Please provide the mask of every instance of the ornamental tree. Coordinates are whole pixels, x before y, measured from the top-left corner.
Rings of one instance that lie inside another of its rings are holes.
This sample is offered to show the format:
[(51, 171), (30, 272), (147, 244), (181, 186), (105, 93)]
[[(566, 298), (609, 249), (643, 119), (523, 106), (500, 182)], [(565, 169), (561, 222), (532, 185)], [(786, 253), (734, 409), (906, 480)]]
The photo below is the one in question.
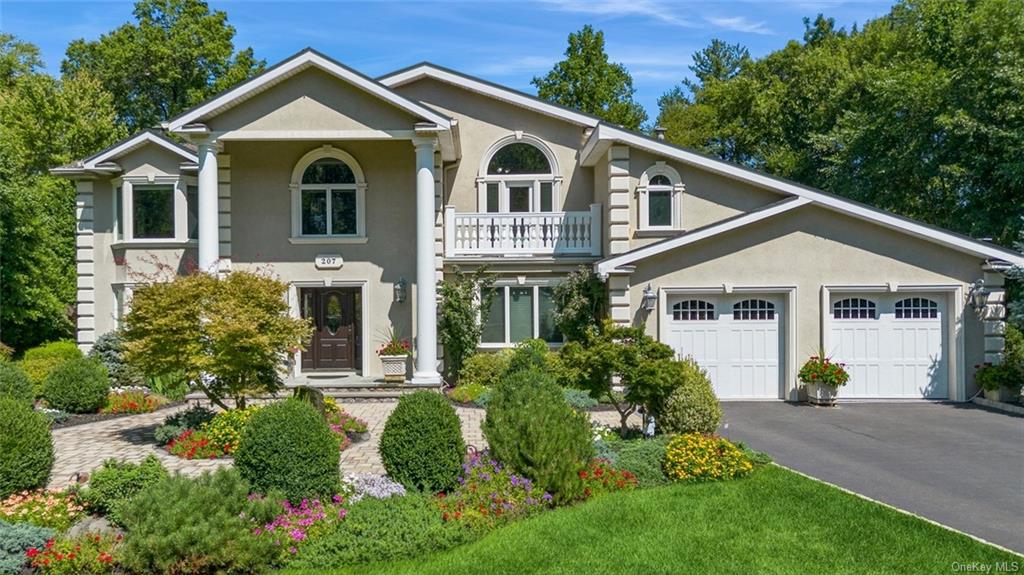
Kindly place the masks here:
[(229, 410), (225, 399), (233, 399), (236, 407), (244, 408), (247, 397), (274, 392), (280, 389), (285, 358), (301, 347), (310, 338), (312, 329), (308, 320), (289, 317), (285, 283), (263, 274), (240, 271), (221, 277), (199, 272), (177, 277), (170, 282), (154, 282), (135, 291), (130, 311), (125, 318), (125, 339), (126, 361), (150, 377), (182, 373), (216, 405)]
[(568, 275), (565, 281), (553, 286), (553, 296), (555, 307), (554, 322), (567, 341), (584, 339), (586, 331), (599, 329), (607, 307), (607, 297), (604, 285), (589, 266), (582, 266)]

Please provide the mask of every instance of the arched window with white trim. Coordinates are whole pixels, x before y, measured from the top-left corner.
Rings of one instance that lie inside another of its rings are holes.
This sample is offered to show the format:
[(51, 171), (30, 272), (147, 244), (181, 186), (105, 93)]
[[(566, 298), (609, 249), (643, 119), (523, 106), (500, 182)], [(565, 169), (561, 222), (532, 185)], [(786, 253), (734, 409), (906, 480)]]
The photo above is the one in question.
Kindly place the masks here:
[(306, 154), (296, 165), (292, 175), (292, 239), (309, 239), (356, 238), (365, 236), (365, 198), (366, 182), (359, 164), (350, 154), (331, 146), (324, 146)]
[(561, 178), (555, 157), (548, 147), (538, 138), (520, 132), (497, 141), (483, 156), (478, 179), (478, 208), (480, 212), (495, 213), (551, 212), (560, 209), (559, 195)]
[(641, 175), (637, 190), (639, 202), (639, 230), (673, 230), (682, 228), (682, 194), (685, 188), (678, 171), (660, 160)]

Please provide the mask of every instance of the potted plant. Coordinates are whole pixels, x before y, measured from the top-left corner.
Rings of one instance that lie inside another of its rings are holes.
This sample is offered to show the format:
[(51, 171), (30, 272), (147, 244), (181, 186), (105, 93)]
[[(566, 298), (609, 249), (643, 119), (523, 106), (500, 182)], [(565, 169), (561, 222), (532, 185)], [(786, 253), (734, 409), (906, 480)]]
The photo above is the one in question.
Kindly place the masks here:
[(831, 406), (835, 404), (838, 388), (846, 385), (849, 379), (849, 375), (842, 363), (834, 362), (823, 353), (811, 357), (801, 368), (798, 374), (799, 381), (804, 384), (809, 402), (816, 405)]
[(411, 352), (411, 347), (408, 340), (399, 337), (396, 331), (392, 330), (388, 334), (385, 343), (376, 351), (383, 364), (384, 379), (388, 382), (405, 382), (406, 378), (407, 364), (407, 359)]
[(1014, 370), (1004, 363), (1000, 364), (985, 363), (981, 365), (976, 365), (975, 382), (984, 392), (985, 398), (991, 401), (1004, 401), (1008, 394), (1004, 394), (1003, 387), (1010, 388), (1017, 382), (1014, 381), (1015, 377)]

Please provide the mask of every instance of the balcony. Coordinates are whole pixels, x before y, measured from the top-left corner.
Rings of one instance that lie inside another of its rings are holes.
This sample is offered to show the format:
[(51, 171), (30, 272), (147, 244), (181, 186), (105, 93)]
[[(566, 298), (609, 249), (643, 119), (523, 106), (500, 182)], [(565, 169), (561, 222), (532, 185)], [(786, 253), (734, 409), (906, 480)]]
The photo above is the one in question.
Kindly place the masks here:
[(602, 246), (601, 223), (601, 204), (592, 204), (589, 211), (510, 213), (456, 213), (453, 206), (446, 206), (444, 226), (445, 232), (445, 257), (474, 256), (554, 256), (559, 255), (600, 256)]

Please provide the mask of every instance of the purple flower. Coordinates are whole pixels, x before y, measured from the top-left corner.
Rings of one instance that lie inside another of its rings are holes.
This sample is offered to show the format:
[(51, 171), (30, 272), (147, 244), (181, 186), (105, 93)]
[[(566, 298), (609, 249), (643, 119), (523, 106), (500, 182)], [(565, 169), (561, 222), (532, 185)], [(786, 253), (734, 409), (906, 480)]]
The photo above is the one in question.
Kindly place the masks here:
[(288, 550), (293, 555), (297, 553), (297, 548), (293, 546), (290, 546)]
[(294, 541), (301, 541), (306, 538), (306, 534), (303, 530), (299, 529), (295, 529), (290, 532), (290, 535)]
[(546, 502), (550, 502), (553, 498), (551, 494), (546, 492), (542, 495), (542, 499)]

